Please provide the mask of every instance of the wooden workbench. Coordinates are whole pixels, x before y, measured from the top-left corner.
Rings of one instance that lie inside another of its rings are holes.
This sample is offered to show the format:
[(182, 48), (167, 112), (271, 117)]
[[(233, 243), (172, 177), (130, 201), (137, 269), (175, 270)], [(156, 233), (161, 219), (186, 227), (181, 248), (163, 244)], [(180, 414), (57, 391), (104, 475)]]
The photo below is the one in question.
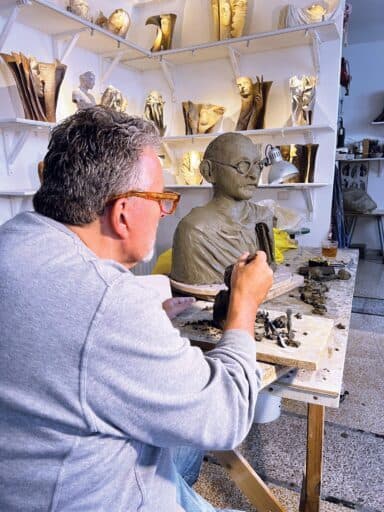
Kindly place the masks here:
[[(321, 487), (325, 407), (338, 407), (342, 385), (345, 358), (358, 258), (358, 252), (354, 250), (338, 250), (337, 259), (348, 263), (347, 268), (353, 277), (346, 281), (339, 280), (327, 282), (329, 286), (326, 305), (328, 311), (324, 316), (334, 320), (334, 330), (318, 370), (314, 371), (299, 369), (300, 370), (259, 362), (263, 374), (262, 383), (263, 392), (307, 403), (307, 439), (306, 462), (300, 505), (300, 512), (319, 512)], [(228, 471), (231, 477), (259, 512), (284, 512), (284, 508), (274, 497), (268, 488), (241, 454), (235, 450), (224, 452), (215, 452), (216, 457)], [(265, 307), (269, 310), (283, 311), (289, 306), (294, 313), (311, 314), (313, 307), (300, 301), (298, 290), (286, 294), (265, 303)], [(287, 254), (286, 261), (292, 271), (303, 265), (311, 258), (320, 256), (320, 249), (300, 248)]]

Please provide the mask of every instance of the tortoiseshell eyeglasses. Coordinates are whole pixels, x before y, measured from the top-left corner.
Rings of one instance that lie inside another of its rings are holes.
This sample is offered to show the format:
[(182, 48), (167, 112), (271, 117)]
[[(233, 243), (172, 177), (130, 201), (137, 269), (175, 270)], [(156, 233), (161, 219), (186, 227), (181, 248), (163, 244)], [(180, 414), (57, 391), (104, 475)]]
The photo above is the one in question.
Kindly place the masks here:
[(132, 197), (132, 196), (154, 201), (158, 202), (162, 214), (167, 215), (173, 214), (177, 206), (180, 199), (180, 194), (172, 191), (156, 192), (131, 190), (124, 193), (114, 195), (109, 198), (106, 203), (106, 207), (110, 205), (118, 199)]

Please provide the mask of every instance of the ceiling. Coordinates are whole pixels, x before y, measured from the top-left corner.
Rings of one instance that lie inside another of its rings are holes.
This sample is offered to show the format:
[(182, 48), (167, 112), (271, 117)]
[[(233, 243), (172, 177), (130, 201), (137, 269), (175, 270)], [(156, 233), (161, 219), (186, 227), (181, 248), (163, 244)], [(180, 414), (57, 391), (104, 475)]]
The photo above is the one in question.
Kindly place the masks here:
[(352, 44), (368, 42), (380, 40), (384, 40), (384, 0), (347, 0), (348, 3), (352, 4), (352, 12), (350, 20), (348, 39), (349, 44)]

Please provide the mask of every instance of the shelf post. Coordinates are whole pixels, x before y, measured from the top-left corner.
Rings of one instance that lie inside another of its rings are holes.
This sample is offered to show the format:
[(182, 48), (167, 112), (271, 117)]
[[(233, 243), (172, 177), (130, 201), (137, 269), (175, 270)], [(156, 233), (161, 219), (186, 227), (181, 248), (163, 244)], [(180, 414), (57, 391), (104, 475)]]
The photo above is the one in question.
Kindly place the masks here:
[(302, 191), (306, 203), (308, 214), (308, 220), (312, 220), (314, 208), (313, 194), (313, 190), (309, 188), (303, 188)]
[(233, 72), (235, 80), (240, 76), (241, 76), (240, 72), (240, 68), (239, 64), (240, 60), (240, 53), (236, 50), (230, 46), (226, 47), (228, 48), (229, 57)]
[(28, 138), (30, 134), (30, 130), (21, 131), (17, 131), (14, 138), (13, 146), (8, 142), (4, 129), (0, 128), (2, 135), (4, 151), (6, 161), (7, 171), (8, 175), (12, 175), (14, 171), (13, 170), (13, 165), (18, 155), (22, 149)]
[(311, 47), (312, 51), (313, 65), (316, 77), (318, 82), (319, 80), (321, 68), (320, 63), (320, 49), (321, 41), (317, 31), (315, 30), (310, 30), (309, 33), (312, 42), (312, 46)]
[(171, 92), (171, 100), (174, 104), (176, 102), (176, 98), (175, 85), (172, 74), (171, 68), (171, 64), (164, 59), (160, 59), (160, 66), (164, 75)]

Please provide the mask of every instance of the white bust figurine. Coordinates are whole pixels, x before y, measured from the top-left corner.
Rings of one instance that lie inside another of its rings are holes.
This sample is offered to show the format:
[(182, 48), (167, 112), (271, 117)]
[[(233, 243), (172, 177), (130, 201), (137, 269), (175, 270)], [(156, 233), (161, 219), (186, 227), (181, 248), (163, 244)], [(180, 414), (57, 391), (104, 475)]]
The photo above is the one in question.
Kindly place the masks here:
[(89, 91), (94, 87), (95, 83), (95, 76), (93, 72), (87, 71), (79, 76), (80, 83), (79, 88), (75, 89), (72, 93), (72, 100), (76, 105), (78, 110), (91, 107), (96, 104), (95, 98)]

